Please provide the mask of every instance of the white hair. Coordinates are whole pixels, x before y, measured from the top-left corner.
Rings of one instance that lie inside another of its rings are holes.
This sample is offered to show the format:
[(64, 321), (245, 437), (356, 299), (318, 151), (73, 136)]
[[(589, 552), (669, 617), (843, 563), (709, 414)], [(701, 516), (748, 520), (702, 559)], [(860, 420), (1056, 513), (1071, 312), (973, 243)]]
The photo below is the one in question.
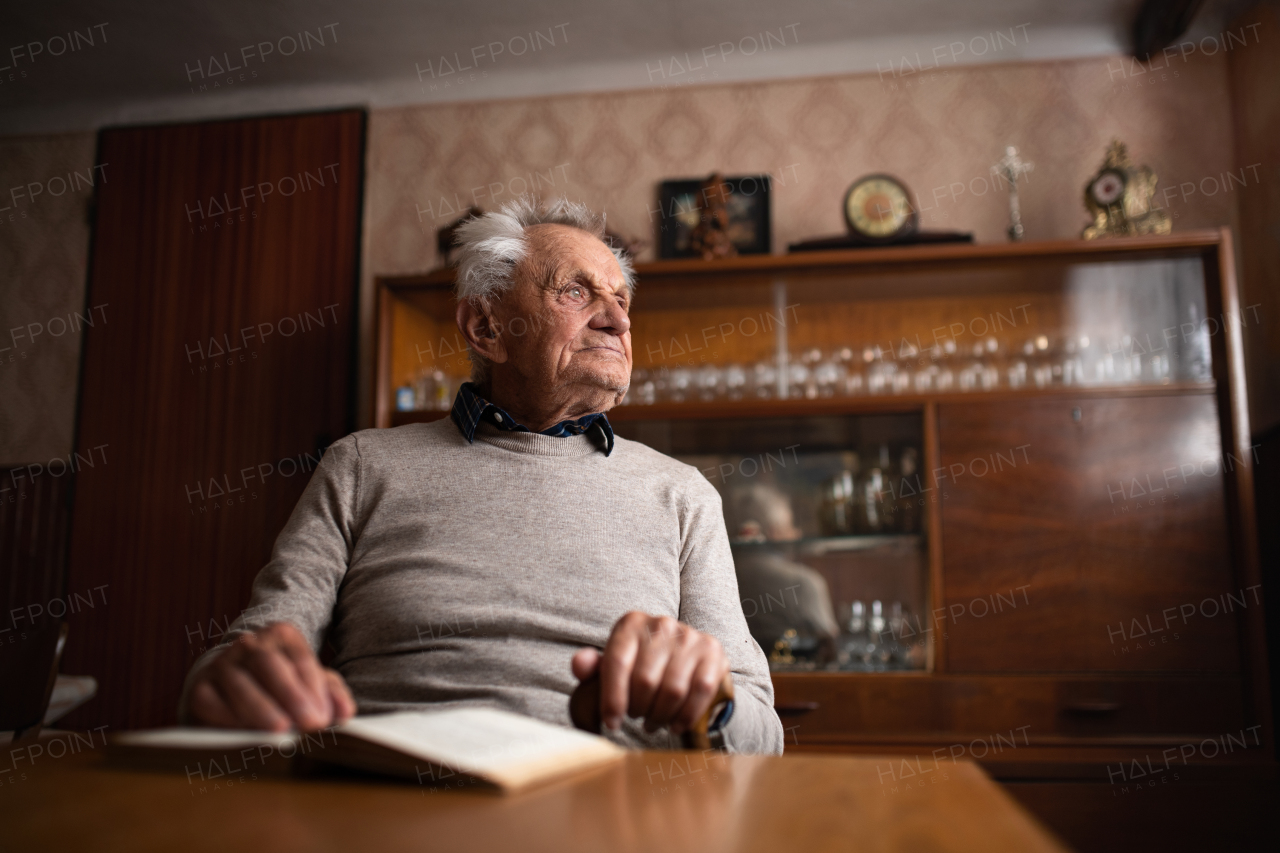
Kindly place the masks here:
[[(558, 224), (577, 228), (604, 242), (616, 258), (629, 291), (634, 291), (634, 267), (622, 247), (612, 246), (606, 238), (605, 218), (583, 204), (560, 198), (542, 204), (531, 196), (522, 196), (502, 205), (499, 210), (472, 218), (458, 226), (456, 241), (459, 251), (455, 290), (458, 301), (467, 300), (486, 308), (513, 286), (516, 267), (528, 256), (530, 247), (525, 230), (535, 225)], [(488, 380), (489, 361), (469, 347), (473, 381), (483, 385)]]

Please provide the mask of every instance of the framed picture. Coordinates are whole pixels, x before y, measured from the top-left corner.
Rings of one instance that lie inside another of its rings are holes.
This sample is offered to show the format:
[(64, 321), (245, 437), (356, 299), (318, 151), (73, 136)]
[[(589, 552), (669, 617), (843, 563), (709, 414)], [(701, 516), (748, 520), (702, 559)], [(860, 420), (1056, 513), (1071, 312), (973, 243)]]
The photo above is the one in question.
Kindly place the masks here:
[[(727, 203), (729, 216), (729, 235), (739, 254), (768, 254), (771, 250), (770, 175), (752, 175), (725, 178), (731, 192)], [(691, 235), (699, 220), (698, 194), (706, 178), (664, 181), (659, 186), (658, 248), (660, 259), (697, 257), (691, 243)]]

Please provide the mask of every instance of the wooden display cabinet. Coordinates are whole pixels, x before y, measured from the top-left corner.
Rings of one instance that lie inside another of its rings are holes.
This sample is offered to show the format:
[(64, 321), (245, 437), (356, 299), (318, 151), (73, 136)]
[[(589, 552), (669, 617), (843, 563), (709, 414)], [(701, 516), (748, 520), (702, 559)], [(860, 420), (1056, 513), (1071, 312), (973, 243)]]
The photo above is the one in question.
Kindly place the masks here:
[[(732, 537), (758, 532), (731, 516), (756, 484), (789, 495), (796, 536), (776, 545), (788, 565), (822, 576), (839, 633), (835, 650), (807, 657), (804, 639), (772, 648), (777, 707), (789, 731), (788, 748), (945, 756), (957, 746), (1003, 778), (1074, 778), (1113, 781), (1115, 766), (1214, 738), (1224, 750), (1186, 758), (1190, 775), (1246, 765), (1268, 774), (1273, 750), (1252, 490), (1252, 459), (1240, 330), (1257, 320), (1237, 299), (1230, 234), (1226, 229), (1116, 240), (895, 248), (640, 264), (632, 318), (635, 371), (628, 399), (609, 414), (618, 432), (697, 465), (723, 494)], [(376, 422), (382, 427), (441, 417), (468, 365), (453, 320), (450, 270), (380, 280)], [(856, 485), (871, 478), (869, 464), (900, 480), (888, 499), (915, 506), (919, 518), (869, 527), (865, 502), (845, 501), (860, 522), (840, 526), (842, 467)], [(860, 659), (853, 601), (903, 604), (888, 632), (900, 656), (888, 664)], [(397, 411), (396, 395), (426, 373), (435, 375), (416, 402), (440, 400), (440, 410)], [(734, 544), (740, 566), (752, 542)]]

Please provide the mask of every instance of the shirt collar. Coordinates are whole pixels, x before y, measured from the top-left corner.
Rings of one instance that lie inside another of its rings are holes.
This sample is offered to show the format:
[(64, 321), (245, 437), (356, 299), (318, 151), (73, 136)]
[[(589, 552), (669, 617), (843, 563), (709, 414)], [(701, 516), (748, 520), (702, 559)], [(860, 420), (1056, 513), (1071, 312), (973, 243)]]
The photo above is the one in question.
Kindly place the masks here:
[[(473, 443), (476, 430), (482, 421), (487, 422), (501, 430), (512, 432), (533, 432), (513, 418), (502, 408), (480, 396), (479, 387), (471, 382), (465, 382), (460, 387), (450, 414), (451, 418), (463, 436), (469, 443)], [(593, 413), (577, 419), (564, 420), (547, 429), (543, 430), (539, 434), (556, 437), (565, 437), (593, 432), (599, 436), (601, 448), (607, 457), (611, 454), (615, 441), (614, 433), (605, 413)]]

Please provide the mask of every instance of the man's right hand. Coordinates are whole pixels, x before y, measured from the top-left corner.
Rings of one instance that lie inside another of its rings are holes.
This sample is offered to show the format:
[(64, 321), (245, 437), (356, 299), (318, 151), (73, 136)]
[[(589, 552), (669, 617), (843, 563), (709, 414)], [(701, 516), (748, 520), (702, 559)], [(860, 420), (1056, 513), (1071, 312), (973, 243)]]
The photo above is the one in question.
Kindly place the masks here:
[(259, 631), (243, 635), (197, 673), (189, 694), (188, 713), (198, 724), (223, 728), (244, 728), (279, 732), (295, 728), (302, 731), (315, 731), (346, 720), (355, 715), (356, 705), (342, 677), (334, 670), (324, 668), (298, 629), (291, 624), (280, 622)]

